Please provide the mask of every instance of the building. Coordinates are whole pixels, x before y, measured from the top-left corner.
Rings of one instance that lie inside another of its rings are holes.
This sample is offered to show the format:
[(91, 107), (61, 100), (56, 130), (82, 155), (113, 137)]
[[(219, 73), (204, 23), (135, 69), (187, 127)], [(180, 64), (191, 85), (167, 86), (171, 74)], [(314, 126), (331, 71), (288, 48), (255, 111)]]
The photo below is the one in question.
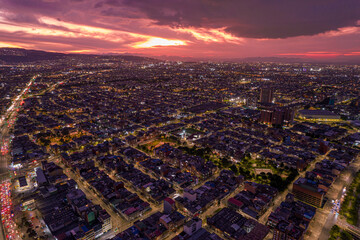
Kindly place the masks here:
[(330, 149), (329, 142), (325, 141), (321, 141), (319, 145), (319, 152), (322, 154), (326, 154)]
[[(266, 225), (270, 228), (273, 229), (277, 228), (279, 232), (276, 239), (279, 239), (280, 236), (285, 236), (280, 234), (282, 232), (286, 232), (281, 230), (284, 225), (283, 221), (293, 223), (297, 226), (304, 230), (303, 234), (305, 234), (311, 221), (313, 220), (316, 213), (316, 208), (300, 201), (295, 201), (294, 195), (289, 193), (286, 197), (285, 201), (282, 202), (279, 207), (278, 207), (269, 215), (268, 220)], [(277, 227), (280, 223), (282, 226)], [(286, 226), (289, 224), (285, 224)]]
[(24, 191), (30, 189), (30, 185), (29, 185), (25, 176), (21, 176), (23, 177), (19, 177), (18, 180), (18, 190), (20, 191)]
[(37, 168), (36, 171), (36, 179), (38, 186), (46, 185), (48, 182), (46, 178), (42, 169), (41, 168)]
[(194, 190), (186, 188), (184, 190), (184, 195), (183, 193), (184, 198), (186, 198), (190, 201), (195, 201), (197, 197), (197, 193)]
[(284, 107), (282, 108), (283, 110), (283, 122), (286, 124), (291, 124), (293, 122), (295, 113), (294, 109), (290, 107)]
[(162, 211), (166, 214), (169, 214), (174, 211), (176, 210), (176, 205), (174, 200), (170, 198), (166, 198), (164, 199), (164, 203), (163, 207), (164, 211)]
[(323, 189), (319, 188), (317, 183), (316, 182), (309, 179), (303, 178), (299, 178), (294, 182), (293, 187), (293, 193), (295, 197), (295, 198), (300, 199), (299, 200), (312, 205), (316, 207), (321, 207), (326, 193)]
[(90, 229), (84, 225), (82, 227), (81, 225), (78, 229), (74, 229), (70, 231), (73, 238), (73, 239), (80, 240), (94, 240), (95, 238), (95, 236), (94, 229)]
[(280, 221), (279, 223), (274, 230), (273, 236), (273, 240), (302, 240), (304, 235), (305, 230), (301, 228), (295, 224), (287, 221)]
[(263, 103), (272, 103), (273, 101), (273, 90), (269, 88), (265, 89), (263, 89), (265, 88), (261, 89), (260, 98), (260, 102)]
[(201, 229), (202, 225), (202, 220), (196, 217), (192, 219), (184, 225), (184, 232), (190, 236), (191, 236), (196, 232)]
[(105, 211), (107, 210), (103, 210), (99, 212), (98, 220), (99, 218), (99, 220), (102, 224), (102, 232), (105, 233), (112, 229), (111, 219), (110, 215)]
[(290, 124), (293, 122), (294, 116), (294, 111), (292, 108), (286, 107), (278, 107), (274, 108), (270, 108), (261, 110), (260, 121), (267, 124), (280, 125), (285, 125)]
[(202, 220), (196, 217), (192, 218), (189, 222), (185, 223), (184, 227), (184, 231), (182, 232), (174, 238), (171, 240), (219, 240), (223, 240), (217, 234), (208, 232), (206, 229), (202, 228)]
[(184, 224), (185, 220), (185, 216), (184, 216), (180, 213), (175, 211), (169, 214), (166, 214), (160, 217), (159, 222), (164, 225), (166, 229), (170, 229), (172, 231)]
[(260, 121), (263, 123), (270, 124), (272, 123), (272, 119), (273, 111), (268, 109), (263, 109), (265, 110), (261, 110)]
[(252, 219), (247, 219), (240, 214), (233, 210), (229, 208), (223, 208), (213, 216), (207, 219), (207, 224), (217, 233), (223, 235), (228, 239), (258, 240), (264, 239), (269, 232), (269, 228), (265, 226)]
[(244, 205), (244, 203), (234, 198), (230, 198), (229, 200), (228, 198), (228, 205), (229, 207), (234, 209), (236, 210), (240, 210)]
[(305, 109), (307, 110), (300, 110), (299, 113), (299, 117), (303, 119), (315, 120), (324, 121), (339, 121), (341, 120), (340, 116), (332, 112), (325, 110), (309, 110)]

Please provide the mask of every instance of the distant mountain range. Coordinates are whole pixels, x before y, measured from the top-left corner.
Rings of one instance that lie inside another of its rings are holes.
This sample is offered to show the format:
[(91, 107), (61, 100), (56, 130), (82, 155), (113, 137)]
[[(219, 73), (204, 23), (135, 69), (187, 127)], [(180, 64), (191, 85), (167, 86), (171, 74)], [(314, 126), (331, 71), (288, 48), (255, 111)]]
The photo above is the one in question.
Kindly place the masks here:
[(54, 52), (50, 52), (35, 50), (30, 50), (19, 48), (0, 48), (0, 63), (7, 64), (25, 63), (43, 61), (53, 60), (57, 60), (69, 58), (74, 58), (83, 59), (91, 57), (95, 57), (100, 60), (109, 59), (115, 59), (129, 61), (137, 62), (142, 61), (149, 61), (149, 60), (153, 61), (156, 59), (145, 57), (129, 55), (106, 55), (84, 54), (67, 54)]
[(45, 60), (58, 59), (63, 58), (66, 54), (49, 52), (34, 50), (29, 50), (18, 48), (0, 48), (0, 61), (4, 62), (5, 63), (12, 63), (31, 62)]
[(68, 54), (35, 50), (30, 50), (19, 48), (0, 48), (0, 63), (7, 64), (36, 62), (38, 61), (55, 60), (64, 59), (69, 57), (82, 59), (91, 56), (101, 59), (119, 59), (127, 61), (132, 61), (136, 62), (160, 60), (175, 61), (184, 61), (188, 62), (209, 61), (234, 62), (242, 63), (245, 62), (263, 62), (286, 63), (303, 63), (326, 64), (360, 64), (360, 56), (341, 56), (333, 58), (323, 59), (302, 58), (280, 57), (259, 57), (237, 58), (210, 59), (200, 58), (169, 56), (146, 57), (138, 54), (134, 55), (128, 54), (105, 54), (101, 55), (89, 54)]

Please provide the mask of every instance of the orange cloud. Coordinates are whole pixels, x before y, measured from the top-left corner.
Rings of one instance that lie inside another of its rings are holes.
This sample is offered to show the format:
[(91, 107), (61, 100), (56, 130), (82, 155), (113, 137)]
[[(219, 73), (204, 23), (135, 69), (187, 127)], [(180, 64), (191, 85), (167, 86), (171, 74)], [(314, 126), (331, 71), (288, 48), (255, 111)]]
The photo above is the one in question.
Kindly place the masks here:
[(23, 46), (12, 44), (13, 43), (0, 42), (0, 48), (20, 48)]
[(194, 28), (180, 28), (174, 30), (178, 32), (191, 34), (192, 36), (198, 40), (200, 40), (206, 42), (219, 42), (224, 43), (222, 42), (238, 43), (236, 44), (242, 43), (246, 40), (245, 39), (237, 37), (225, 32), (223, 28), (216, 29)]
[[(81, 37), (98, 39), (116, 43), (123, 43), (125, 48), (129, 46), (133, 48), (150, 48), (162, 46), (176, 46), (187, 45), (187, 42), (183, 40), (169, 39), (147, 35), (123, 31), (77, 24), (61, 21), (48, 17), (40, 17), (38, 21), (44, 25), (32, 26), (31, 24), (23, 26), (7, 22), (0, 22), (0, 31), (10, 32), (8, 33), (17, 32), (22, 32), (33, 35), (42, 36), (51, 36), (62, 37), (77, 38)], [(91, 50), (75, 50), (74, 53), (85, 53), (92, 52)], [(132, 44), (125, 43), (126, 42), (132, 42)]]
[(137, 43), (131, 46), (134, 48), (148, 48), (166, 46), (177, 46), (186, 45), (188, 44), (184, 41), (180, 40), (171, 40), (162, 38), (152, 37), (146, 40), (147, 41)]
[(324, 36), (322, 35), (326, 36), (333, 37), (345, 35), (359, 33), (360, 31), (360, 27), (343, 27), (345, 28), (340, 28), (336, 30), (330, 31), (320, 34), (318, 35)]

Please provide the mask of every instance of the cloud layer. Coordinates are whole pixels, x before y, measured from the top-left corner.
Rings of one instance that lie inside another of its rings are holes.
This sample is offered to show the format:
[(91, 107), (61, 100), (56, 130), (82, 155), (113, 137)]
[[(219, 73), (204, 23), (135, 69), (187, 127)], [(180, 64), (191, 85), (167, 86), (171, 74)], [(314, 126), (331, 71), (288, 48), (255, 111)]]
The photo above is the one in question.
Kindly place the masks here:
[(252, 0), (172, 0), (135, 0), (123, 0), (127, 5), (138, 9), (143, 12), (150, 18), (156, 21), (157, 24), (181, 27), (225, 28), (226, 31), (239, 37), (260, 38), (283, 38), (306, 35), (313, 35), (340, 28), (350, 26), (355, 26), (360, 17), (360, 0)]
[[(14, 46), (64, 52), (91, 52), (98, 53), (117, 52), (138, 53), (156, 56), (161, 55), (170, 55), (198, 57), (223, 58), (257, 56), (299, 56), (324, 57), (342, 56), (347, 54), (360, 55), (360, 0), (189, 0), (0, 0), (0, 46)], [(315, 54), (321, 52), (330, 54)]]

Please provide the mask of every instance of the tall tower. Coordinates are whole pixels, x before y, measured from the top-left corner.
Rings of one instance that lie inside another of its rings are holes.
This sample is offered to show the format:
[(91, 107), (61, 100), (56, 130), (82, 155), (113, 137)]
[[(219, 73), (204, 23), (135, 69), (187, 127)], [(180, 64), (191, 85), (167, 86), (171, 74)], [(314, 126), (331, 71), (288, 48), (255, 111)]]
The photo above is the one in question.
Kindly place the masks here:
[(261, 89), (260, 98), (260, 102), (263, 103), (272, 103), (273, 97), (273, 90), (269, 88), (267, 88), (263, 89), (265, 88)]

